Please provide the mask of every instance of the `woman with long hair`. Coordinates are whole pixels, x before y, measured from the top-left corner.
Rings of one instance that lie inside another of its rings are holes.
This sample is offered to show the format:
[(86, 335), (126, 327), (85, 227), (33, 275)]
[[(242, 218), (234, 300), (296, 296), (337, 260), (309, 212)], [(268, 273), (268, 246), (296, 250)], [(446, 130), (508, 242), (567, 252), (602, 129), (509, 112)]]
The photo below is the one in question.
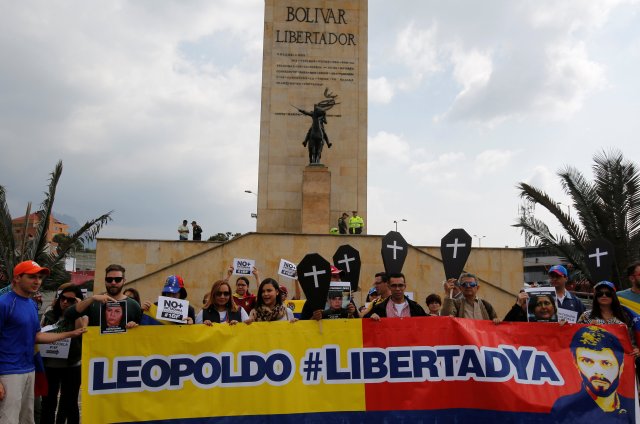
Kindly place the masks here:
[(271, 278), (266, 278), (259, 286), (255, 308), (250, 312), (250, 321), (283, 321), (287, 320), (291, 322), (295, 321), (292, 311), (284, 306), (280, 294), (280, 287), (278, 282)]
[[(48, 385), (48, 394), (42, 398), (42, 407), (41, 424), (52, 424), (56, 422), (66, 422), (70, 424), (79, 423), (78, 397), (81, 381), (81, 350), (82, 336), (70, 340), (69, 350), (67, 358), (53, 358), (47, 357), (43, 358)], [(55, 300), (51, 309), (45, 313), (42, 319), (42, 326), (56, 325), (51, 331), (56, 332), (68, 331), (87, 325), (86, 317), (79, 318), (74, 322), (69, 322), (65, 320), (63, 315), (65, 310), (83, 299), (82, 290), (74, 284), (63, 288)], [(58, 403), (58, 393), (60, 393), (60, 398)]]
[(249, 320), (247, 312), (242, 308), (237, 306), (233, 300), (231, 287), (227, 281), (219, 280), (213, 283), (208, 299), (202, 310), (202, 323), (210, 326), (214, 323), (226, 323), (232, 325)]
[(637, 341), (632, 326), (632, 319), (624, 308), (620, 303), (616, 293), (615, 285), (611, 282), (605, 280), (598, 283), (594, 286), (594, 300), (592, 305), (592, 309), (585, 311), (578, 320), (578, 323), (595, 324), (623, 324), (627, 326), (633, 348), (632, 354), (636, 357), (640, 356), (640, 351), (637, 346)]

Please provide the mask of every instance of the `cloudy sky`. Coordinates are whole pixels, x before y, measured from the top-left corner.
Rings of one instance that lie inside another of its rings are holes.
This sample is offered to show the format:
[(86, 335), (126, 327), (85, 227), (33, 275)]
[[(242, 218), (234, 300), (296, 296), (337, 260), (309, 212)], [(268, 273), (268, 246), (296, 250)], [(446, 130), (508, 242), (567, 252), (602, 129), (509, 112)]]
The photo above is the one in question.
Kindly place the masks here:
[[(22, 215), (27, 202), (40, 203), (49, 173), (60, 158), (65, 166), (54, 210), (84, 221), (114, 208), (114, 221), (101, 232), (102, 237), (177, 238), (176, 226), (184, 218), (201, 222), (206, 236), (224, 231), (243, 232), (255, 230), (256, 198), (243, 190), (257, 191), (263, 16), (263, 0), (116, 1), (0, 1), (0, 183), (7, 188), (9, 206), (14, 216)], [(482, 238), (482, 246), (522, 246), (520, 231), (512, 228), (520, 202), (515, 186), (520, 181), (532, 182), (566, 203), (555, 173), (565, 165), (575, 166), (590, 176), (591, 157), (602, 149), (617, 148), (634, 161), (640, 157), (640, 2), (629, 0), (382, 1), (369, 0), (368, 233), (381, 234), (393, 229), (393, 220), (407, 219), (398, 228), (413, 245), (436, 245), (451, 228), (461, 227)]]

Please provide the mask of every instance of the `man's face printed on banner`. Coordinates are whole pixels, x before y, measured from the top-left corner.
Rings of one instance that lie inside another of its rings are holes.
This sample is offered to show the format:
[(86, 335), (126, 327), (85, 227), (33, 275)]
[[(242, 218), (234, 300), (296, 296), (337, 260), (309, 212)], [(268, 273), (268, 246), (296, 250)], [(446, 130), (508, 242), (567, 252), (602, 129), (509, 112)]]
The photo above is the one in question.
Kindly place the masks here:
[(578, 348), (576, 351), (576, 363), (586, 387), (594, 394), (601, 397), (606, 397), (612, 394), (617, 389), (622, 368), (619, 364), (612, 350), (608, 348), (599, 351), (586, 348)]

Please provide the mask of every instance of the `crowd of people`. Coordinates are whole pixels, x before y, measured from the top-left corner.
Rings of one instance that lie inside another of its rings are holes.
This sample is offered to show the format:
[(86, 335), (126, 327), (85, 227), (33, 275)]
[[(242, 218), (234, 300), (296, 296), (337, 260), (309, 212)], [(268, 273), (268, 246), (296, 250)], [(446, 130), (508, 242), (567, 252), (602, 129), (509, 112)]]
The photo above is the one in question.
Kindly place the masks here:
[[(31, 260), (15, 266), (11, 290), (0, 296), (0, 422), (33, 422), (34, 404), (34, 344), (51, 343), (67, 338), (71, 339), (68, 356), (64, 359), (47, 358), (44, 363), (49, 388), (43, 397), (41, 423), (79, 423), (78, 396), (80, 384), (80, 368), (81, 336), (88, 326), (99, 326), (101, 305), (110, 302), (124, 301), (126, 306), (126, 329), (132, 329), (144, 323), (143, 316), (152, 308), (153, 302), (141, 299), (138, 290), (126, 286), (125, 268), (117, 264), (109, 265), (105, 271), (105, 291), (85, 297), (76, 285), (63, 285), (51, 306), (39, 322), (37, 308), (32, 298), (50, 271)], [(342, 292), (329, 291), (326, 308), (313, 310), (305, 303), (299, 319), (370, 319), (378, 321), (384, 318), (447, 316), (478, 320), (489, 320), (498, 325), (502, 321), (527, 321), (527, 302), (541, 321), (554, 315), (561, 308), (575, 312), (579, 323), (594, 324), (623, 324), (628, 327), (634, 349), (632, 353), (638, 358), (638, 349), (632, 328), (632, 317), (621, 305), (618, 297), (640, 301), (640, 263), (630, 265), (627, 275), (632, 288), (617, 293), (615, 285), (605, 280), (594, 285), (594, 300), (592, 308), (587, 310), (582, 302), (567, 290), (568, 272), (561, 264), (549, 269), (549, 282), (555, 289), (555, 299), (541, 295), (531, 296), (524, 290), (517, 295), (515, 304), (501, 321), (491, 303), (479, 296), (480, 280), (474, 274), (466, 273), (443, 282), (441, 294), (431, 293), (425, 299), (426, 309), (406, 295), (407, 281), (403, 274), (376, 273), (371, 287), (367, 289), (366, 303), (358, 309), (352, 298), (345, 304)], [(253, 295), (248, 277), (240, 276), (233, 281), (233, 267), (228, 268), (225, 278), (214, 282), (202, 300), (202, 306), (198, 314), (190, 304), (186, 325), (246, 324), (269, 321), (296, 321), (292, 310), (286, 306), (289, 295), (288, 290), (272, 278), (261, 279), (255, 266), (252, 273), (256, 290)], [(160, 295), (186, 300), (188, 295), (183, 278), (173, 274), (165, 282)], [(340, 281), (341, 270), (331, 266), (331, 281)], [(301, 288), (296, 279), (293, 299), (302, 299)], [(55, 326), (53, 332), (40, 331), (45, 326)]]

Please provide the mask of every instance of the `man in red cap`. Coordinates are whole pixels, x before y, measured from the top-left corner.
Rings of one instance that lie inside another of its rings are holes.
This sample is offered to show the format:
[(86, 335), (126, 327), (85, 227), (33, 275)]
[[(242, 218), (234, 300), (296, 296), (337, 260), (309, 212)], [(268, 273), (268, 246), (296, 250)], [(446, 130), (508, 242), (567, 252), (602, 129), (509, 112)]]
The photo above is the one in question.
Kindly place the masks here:
[(34, 397), (35, 365), (33, 360), (36, 343), (51, 343), (67, 338), (80, 336), (87, 329), (81, 328), (71, 331), (59, 333), (41, 333), (37, 312), (37, 306), (30, 297), (38, 291), (43, 281), (50, 273), (49, 269), (39, 266), (35, 261), (24, 261), (15, 266), (13, 274), (13, 290), (0, 298), (0, 423), (34, 423)]

